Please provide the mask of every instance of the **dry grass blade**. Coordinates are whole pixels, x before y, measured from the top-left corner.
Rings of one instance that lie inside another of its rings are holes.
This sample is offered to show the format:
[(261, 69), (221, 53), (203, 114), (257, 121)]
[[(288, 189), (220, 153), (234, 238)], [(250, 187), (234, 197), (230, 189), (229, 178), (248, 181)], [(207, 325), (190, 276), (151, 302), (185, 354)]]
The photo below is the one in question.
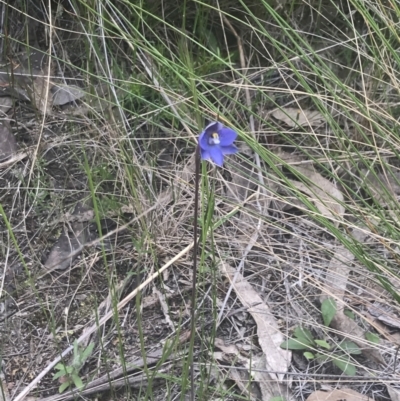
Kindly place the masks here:
[[(146, 361), (142, 358), (133, 358), (130, 360), (126, 361), (127, 365), (125, 369), (121, 368), (118, 368), (87, 384), (87, 385), (83, 391), (76, 389), (67, 393), (48, 397), (40, 399), (36, 401), (65, 401), (73, 399), (79, 396), (86, 396), (98, 392), (111, 390), (109, 388), (120, 388), (122, 380), (118, 379), (126, 373), (131, 374), (136, 371), (140, 371), (145, 365), (157, 364), (163, 356), (163, 349), (160, 349), (150, 352), (146, 356)], [(138, 374), (129, 380), (130, 384), (138, 385), (147, 379), (146, 374)], [(181, 356), (177, 355), (172, 355), (165, 360), (167, 361), (173, 359), (177, 360)], [(126, 380), (126, 376), (121, 378)]]
[(400, 391), (399, 389), (394, 387), (391, 385), (387, 384), (386, 387), (388, 391), (391, 401), (400, 401)]
[(65, 229), (52, 248), (44, 265), (46, 269), (57, 270), (64, 270), (71, 266), (73, 261), (77, 258), (84, 247), (90, 240), (90, 235), (88, 229), (88, 223), (94, 216), (93, 210), (85, 206), (79, 201), (71, 217), (70, 222)]
[[(245, 396), (254, 401), (258, 399), (256, 389), (250, 383), (250, 373), (254, 363), (254, 360), (241, 355), (236, 345), (232, 344), (226, 345), (222, 339), (216, 338), (214, 343), (216, 347), (220, 349), (223, 352), (214, 352), (214, 358), (226, 364), (227, 363), (232, 364), (233, 366), (229, 368), (228, 377), (235, 382), (238, 387)], [(234, 364), (249, 368), (248, 370), (240, 369), (235, 369)]]
[[(294, 400), (290, 390), (285, 383), (280, 383), (273, 379), (269, 373), (264, 371), (267, 363), (265, 354), (256, 355), (252, 353), (251, 358), (242, 355), (236, 345), (232, 344), (226, 345), (222, 339), (215, 338), (215, 346), (219, 348), (222, 352), (214, 352), (214, 358), (223, 362), (224, 364), (229, 363), (233, 365), (229, 370), (228, 374), (229, 378), (233, 380), (244, 394), (252, 400), (259, 400), (268, 401), (275, 397), (283, 397), (287, 400)], [(246, 369), (234, 369), (237, 364)], [(258, 384), (258, 389), (253, 385)]]
[(384, 305), (380, 305), (378, 301), (368, 307), (368, 312), (376, 319), (388, 326), (392, 328), (400, 329), (400, 319), (393, 314), (393, 313), (394, 312)]
[(360, 172), (362, 183), (364, 188), (368, 188), (376, 202), (389, 207), (389, 213), (394, 220), (398, 221), (397, 211), (398, 203), (396, 200), (400, 194), (400, 187), (399, 183), (400, 179), (400, 174), (396, 169), (385, 166), (382, 173), (379, 173), (375, 175), (371, 172), (365, 169)]
[(4, 115), (9, 111), (13, 104), (13, 102), (12, 98), (8, 96), (3, 96), (5, 97), (0, 97), (0, 115), (4, 114)]
[[(89, 392), (73, 391), (50, 399), (96, 397), (95, 392), (117, 388), (112, 397), (149, 400), (184, 399), (188, 390), (185, 365), (192, 364), (197, 399), (304, 400), (327, 381), (338, 390), (347, 380), (351, 388), (380, 399), (387, 398), (386, 382), (395, 386), (399, 365), (395, 343), (399, 317), (398, 276), (400, 227), (399, 222), (399, 78), (396, 33), (398, 10), (381, 2), (310, 2), (280, 2), (278, 7), (267, 1), (199, 2), (63, 1), (32, 2), (21, 0), (0, 4), (0, 114), (7, 113), (18, 147), (8, 131), (0, 132), (0, 159), (3, 253), (0, 271), (4, 271), (2, 300), (8, 297), (1, 315), (5, 377), (2, 383), (20, 401), (35, 387), (31, 394), (43, 398), (57, 392), (52, 369), (62, 350), (64, 364), (72, 365), (69, 346), (76, 340), (96, 346), (79, 373)], [(193, 152), (198, 134), (212, 117), (237, 130), (238, 155), (230, 155), (222, 169), (203, 163), (201, 217), (193, 220)], [(188, 287), (193, 281), (192, 221), (201, 221), (204, 237), (198, 257), (201, 263), (194, 299), (189, 298)], [(308, 329), (316, 344), (310, 352), (281, 350), (301, 328)], [(91, 199), (89, 222), (85, 217), (64, 214), (83, 199)], [(319, 300), (334, 297), (340, 307), (330, 323)], [(360, 375), (345, 378), (337, 361), (342, 355)], [(362, 219), (371, 232), (359, 237), (356, 229)], [(133, 355), (144, 358), (136, 372), (130, 369)], [(165, 345), (160, 359), (151, 358), (160, 343)], [(225, 260), (231, 285), (221, 276)], [(180, 337), (191, 336), (190, 353)], [(345, 347), (356, 341), (359, 345), (355, 353)], [(56, 242), (49, 258), (43, 267), (43, 258)], [(138, 291), (147, 286), (143, 294), (132, 302)], [(187, 317), (191, 306), (197, 318)], [(170, 354), (176, 359), (162, 363)]]
[[(248, 308), (248, 311), (252, 316), (256, 323), (257, 329), (258, 340), (266, 358), (266, 369), (271, 371), (286, 372), (290, 364), (291, 358), (291, 352), (282, 349), (279, 345), (283, 342), (284, 337), (280, 331), (277, 323), (269, 308), (254, 289), (240, 273), (226, 263), (221, 262), (220, 268), (223, 274), (226, 275), (231, 282), (234, 290), (243, 305)], [(274, 380), (283, 381), (284, 373), (276, 374), (270, 373)]]
[(272, 399), (283, 399), (289, 401), (296, 400), (287, 382), (280, 383), (275, 380), (272, 380), (270, 374), (264, 371), (264, 368), (266, 364), (266, 358), (264, 354), (260, 356), (256, 356), (252, 358), (254, 367), (257, 369), (252, 372), (254, 379), (259, 385), (262, 397), (262, 401), (269, 401)]
[(349, 401), (372, 401), (372, 399), (367, 396), (361, 394), (351, 389), (345, 388), (347, 389), (336, 389), (328, 392), (322, 391), (316, 391), (309, 396), (306, 401), (340, 401), (344, 400)]
[(315, 171), (313, 167), (307, 167), (297, 164), (303, 161), (301, 158), (284, 152), (279, 152), (277, 155), (299, 173), (307, 178), (310, 181), (306, 184), (302, 182), (291, 180), (290, 181), (296, 188), (310, 196), (310, 200), (314, 203), (323, 216), (332, 220), (337, 227), (340, 222), (345, 210), (343, 204), (344, 197), (341, 191), (332, 183), (317, 172)]
[(5, 161), (0, 163), (0, 169), (2, 169), (14, 164), (28, 157), (29, 153), (25, 152), (19, 152), (14, 156)]
[(0, 162), (15, 154), (17, 150), (17, 144), (10, 125), (5, 119), (0, 122)]
[[(157, 272), (151, 275), (141, 284), (121, 301), (117, 304), (117, 309), (120, 310), (126, 305), (141, 291), (149, 284), (163, 273), (168, 268), (192, 249), (194, 244), (192, 242), (160, 268)], [(37, 384), (59, 361), (73, 350), (73, 346), (70, 346), (62, 352), (60, 356), (56, 358), (20, 393), (15, 397), (14, 401), (21, 401)], [(166, 204), (170, 202), (174, 195), (173, 190), (169, 188), (161, 193), (157, 202), (145, 212), (135, 218), (129, 223), (121, 227), (118, 227), (115, 231), (120, 231), (135, 220), (139, 219), (158, 207), (165, 207)], [(109, 320), (113, 315), (115, 311), (111, 310), (104, 315), (98, 322), (84, 329), (83, 333), (77, 340), (78, 344), (81, 344), (88, 339), (89, 336), (94, 333)], [(178, 175), (182, 180), (180, 184), (187, 185), (187, 180), (193, 172), (194, 156), (187, 164), (186, 164)], [(99, 239), (86, 244), (89, 246), (95, 244), (113, 234), (112, 230), (111, 232)], [(72, 257), (82, 250), (78, 249), (77, 251), (70, 253), (68, 257)]]
[(82, 89), (78, 87), (73, 85), (63, 86), (55, 84), (52, 89), (53, 99), (53, 106), (59, 106), (64, 105), (75, 101), (84, 97), (86, 93)]
[(326, 121), (323, 115), (317, 111), (306, 110), (294, 108), (285, 108), (274, 110), (271, 114), (273, 117), (291, 127), (302, 126), (311, 126), (318, 125)]
[[(163, 273), (164, 271), (192, 249), (194, 244), (190, 243), (187, 247), (180, 252), (168, 262), (161, 267), (157, 272), (148, 277), (145, 281), (118, 303), (117, 307), (118, 311), (122, 308), (135, 297), (138, 292), (141, 291), (149, 284)], [(59, 361), (73, 350), (73, 346), (70, 346), (62, 352), (61, 355), (54, 360), (20, 393), (16, 396), (14, 401), (21, 401), (37, 384)], [(80, 344), (87, 340), (90, 335), (94, 333), (112, 317), (114, 312), (110, 311), (97, 322), (85, 329), (83, 333), (77, 340), (78, 344)], [(158, 202), (145, 212), (142, 214), (144, 215), (158, 207), (164, 207), (173, 197), (173, 193), (172, 189), (167, 189), (160, 194)], [(192, 171), (194, 157), (191, 161), (186, 165), (180, 175), (182, 176), (183, 184), (188, 183), (184, 179), (189, 177)], [(78, 249), (77, 251), (70, 253), (68, 257), (72, 257), (82, 250)], [(90, 242), (88, 245), (94, 244), (106, 237), (107, 236), (102, 236), (104, 238)], [(119, 227), (116, 231), (123, 229), (123, 227)], [(142, 216), (137, 216), (134, 220), (138, 219)], [(108, 232), (108, 236), (112, 234), (112, 232)]]
[[(152, 275), (139, 286), (118, 303), (117, 310), (121, 310), (126, 305), (136, 296), (138, 292), (143, 290), (149, 284), (162, 274), (162, 272), (172, 265), (178, 260), (185, 255), (192, 249), (194, 244), (190, 243), (187, 247), (180, 252), (160, 268), (157, 272)], [(62, 352), (60, 356), (53, 360), (35, 379), (14, 398), (14, 401), (22, 401), (25, 397), (50, 370), (67, 355), (74, 349), (72, 345)], [(94, 333), (114, 316), (114, 310), (109, 312), (96, 323), (94, 324), (88, 329), (77, 339), (77, 343), (80, 344), (87, 339), (90, 335)]]
[[(344, 313), (344, 309), (346, 305), (344, 298), (346, 290), (348, 276), (351, 271), (351, 265), (354, 258), (354, 254), (344, 246), (340, 245), (336, 249), (333, 257), (329, 265), (327, 276), (323, 289), (322, 288), (321, 302), (327, 298), (332, 297), (339, 302), (337, 308), (336, 313), (332, 319), (331, 326), (339, 332), (344, 337), (348, 336), (353, 341), (360, 347), (364, 355), (374, 360), (379, 363), (385, 364), (385, 361), (377, 349), (369, 346), (364, 339), (364, 330), (353, 320)], [(367, 236), (367, 232), (355, 229), (353, 235), (358, 242), (363, 242)]]
[(52, 76), (52, 63), (51, 58), (46, 53), (36, 50), (32, 50), (21, 56), (18, 60), (19, 64), (13, 71), (13, 74), (16, 78), (16, 84), (19, 86), (15, 90), (19, 93), (25, 94), (36, 107), (40, 111), (44, 114), (51, 113), (52, 101), (53, 99), (51, 91), (53, 85), (50, 80), (50, 76)]
[(232, 179), (230, 182), (226, 182), (227, 192), (229, 197), (231, 197), (238, 202), (244, 201), (249, 195), (248, 193), (252, 190), (254, 190), (255, 185), (252, 183), (251, 179), (257, 179), (257, 174), (240, 160), (237, 160), (231, 157), (232, 169)]
[(0, 401), (8, 401), (10, 400), (10, 396), (8, 388), (5, 379), (4, 381), (4, 376), (2, 372), (0, 375)]

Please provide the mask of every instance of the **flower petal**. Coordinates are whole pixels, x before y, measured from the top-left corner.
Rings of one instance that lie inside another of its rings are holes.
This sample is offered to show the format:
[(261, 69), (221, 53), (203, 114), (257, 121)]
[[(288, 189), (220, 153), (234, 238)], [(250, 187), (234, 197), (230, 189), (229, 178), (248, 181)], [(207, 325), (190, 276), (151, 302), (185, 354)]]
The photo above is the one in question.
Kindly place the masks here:
[(218, 146), (211, 146), (213, 147), (209, 147), (208, 151), (212, 161), (217, 165), (221, 167), (222, 167), (223, 163), (223, 154), (220, 147)]
[(200, 134), (199, 139), (199, 145), (202, 150), (207, 150), (209, 147), (208, 140), (208, 136), (205, 130)]
[(204, 131), (210, 134), (215, 133), (213, 132), (218, 132), (223, 128), (223, 124), (219, 122), (211, 122), (211, 123), (207, 125)]
[(211, 158), (210, 155), (209, 151), (207, 150), (203, 150), (205, 149), (200, 148), (200, 155), (202, 160), (209, 160)]
[(228, 146), (224, 146), (220, 148), (223, 155), (236, 154), (238, 152), (238, 148), (236, 146), (232, 145)]
[(233, 143), (236, 139), (238, 134), (233, 130), (229, 128), (225, 127), (221, 127), (221, 128), (218, 132), (220, 141), (220, 145), (223, 147), (232, 145)]
[(200, 135), (199, 138), (199, 143), (201, 148), (205, 150), (209, 149), (210, 146), (215, 146), (214, 144), (210, 144), (210, 138), (213, 133), (218, 133), (219, 135), (219, 131), (223, 129), (225, 127), (219, 122), (213, 122), (208, 125)]

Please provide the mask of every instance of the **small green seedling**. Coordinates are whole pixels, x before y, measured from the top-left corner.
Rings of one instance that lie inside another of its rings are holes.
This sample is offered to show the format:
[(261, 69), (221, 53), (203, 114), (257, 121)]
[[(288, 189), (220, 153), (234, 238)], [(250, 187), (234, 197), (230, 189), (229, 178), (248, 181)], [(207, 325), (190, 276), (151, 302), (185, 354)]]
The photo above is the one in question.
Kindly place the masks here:
[(332, 320), (336, 313), (337, 307), (335, 300), (331, 298), (327, 298), (322, 302), (321, 307), (321, 312), (325, 326), (329, 327), (330, 324)]
[[(356, 368), (351, 359), (351, 355), (361, 355), (361, 350), (353, 341), (344, 340), (333, 347), (325, 339), (315, 339), (310, 330), (304, 328), (300, 326), (294, 329), (293, 337), (282, 343), (280, 348), (298, 351), (304, 351), (303, 355), (308, 361), (315, 360), (321, 362), (330, 361), (344, 373), (351, 376), (356, 375)], [(336, 303), (333, 299), (329, 298), (324, 300), (321, 306), (321, 313), (325, 326), (328, 327), (335, 315), (337, 308)], [(376, 342), (378, 337), (371, 333), (367, 333), (366, 337), (369, 341)]]
[(275, 396), (273, 397), (272, 397), (268, 400), (271, 401), (286, 401), (285, 397), (281, 396)]
[(63, 363), (59, 363), (54, 367), (59, 371), (53, 376), (53, 380), (57, 379), (62, 378), (62, 383), (59, 388), (59, 393), (63, 392), (69, 387), (74, 384), (76, 388), (81, 389), (85, 386), (79, 376), (79, 372), (83, 366), (85, 362), (91, 354), (94, 347), (94, 343), (89, 344), (84, 350), (80, 348), (76, 340), (74, 342), (74, 356), (72, 361), (69, 366)]
[(368, 331), (365, 335), (366, 339), (371, 342), (377, 344), (379, 344), (380, 340), (379, 336), (376, 334), (369, 332)]

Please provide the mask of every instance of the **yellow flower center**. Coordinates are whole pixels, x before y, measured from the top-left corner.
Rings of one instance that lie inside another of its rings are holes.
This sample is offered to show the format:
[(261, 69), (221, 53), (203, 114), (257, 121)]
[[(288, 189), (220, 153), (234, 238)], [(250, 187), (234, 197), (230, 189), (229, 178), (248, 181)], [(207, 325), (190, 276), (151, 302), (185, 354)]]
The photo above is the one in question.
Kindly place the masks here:
[(220, 144), (219, 134), (215, 132), (211, 134), (209, 138), (209, 144), (212, 145), (216, 145)]

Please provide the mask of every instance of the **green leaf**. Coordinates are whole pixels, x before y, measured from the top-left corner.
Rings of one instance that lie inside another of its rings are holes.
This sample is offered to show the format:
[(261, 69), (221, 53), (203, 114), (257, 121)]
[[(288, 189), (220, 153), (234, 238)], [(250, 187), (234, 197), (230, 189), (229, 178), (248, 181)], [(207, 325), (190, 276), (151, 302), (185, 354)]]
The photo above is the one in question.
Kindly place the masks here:
[(318, 339), (314, 340), (317, 345), (324, 348), (328, 350), (332, 349), (331, 348), (330, 344), (329, 344), (324, 340), (316, 340)]
[(60, 371), (56, 373), (55, 373), (52, 380), (55, 380), (61, 377), (66, 376), (66, 372), (64, 371)]
[(336, 312), (337, 308), (337, 306), (335, 300), (331, 298), (326, 298), (322, 303), (321, 307), (321, 311), (323, 319), (325, 326), (329, 326)]
[(280, 347), (287, 350), (287, 349), (292, 350), (306, 350), (310, 348), (309, 345), (310, 344), (306, 344), (302, 341), (297, 339), (290, 339), (280, 344)]
[(66, 369), (65, 370), (67, 374), (72, 374), (74, 371), (74, 367), (72, 366), (66, 366)]
[(66, 389), (69, 387), (70, 383), (69, 381), (62, 383), (59, 388), (59, 393), (63, 393), (65, 390)]
[(72, 375), (72, 379), (76, 387), (76, 388), (81, 389), (85, 386), (84, 385), (81, 379), (78, 375)]
[(365, 335), (366, 339), (371, 342), (377, 344), (381, 343), (380, 342), (380, 338), (377, 334), (369, 332), (368, 331)]
[(311, 360), (315, 358), (314, 356), (315, 355), (310, 352), (307, 351), (303, 353), (303, 355), (307, 360)]
[(344, 312), (344, 314), (350, 318), (350, 319), (355, 320), (355, 316), (354, 312), (348, 309), (345, 309)]
[(60, 362), (59, 364), (58, 362), (57, 366), (56, 364), (54, 368), (58, 370), (62, 370), (65, 371), (65, 366), (66, 368), (65, 364), (64, 364)]
[(305, 344), (314, 345), (314, 340), (311, 331), (300, 326), (298, 326), (294, 331), (294, 336), (298, 339), (303, 343)]
[(355, 355), (359, 355), (361, 354), (361, 350), (358, 346), (358, 345), (351, 341), (346, 340), (342, 342), (339, 346), (342, 350), (349, 354)]
[(268, 400), (271, 401), (286, 401), (285, 397), (279, 396), (274, 396), (276, 397), (272, 397)]
[(90, 343), (86, 349), (85, 349), (81, 355), (81, 359), (82, 363), (86, 361), (86, 360), (91, 354), (93, 350), (95, 344), (94, 343)]
[(334, 364), (345, 374), (350, 376), (354, 376), (356, 373), (356, 368), (349, 360), (339, 359), (334, 358), (333, 361)]
[(325, 362), (330, 359), (331, 359), (331, 356), (326, 354), (318, 353), (317, 352), (316, 357), (319, 363)]

